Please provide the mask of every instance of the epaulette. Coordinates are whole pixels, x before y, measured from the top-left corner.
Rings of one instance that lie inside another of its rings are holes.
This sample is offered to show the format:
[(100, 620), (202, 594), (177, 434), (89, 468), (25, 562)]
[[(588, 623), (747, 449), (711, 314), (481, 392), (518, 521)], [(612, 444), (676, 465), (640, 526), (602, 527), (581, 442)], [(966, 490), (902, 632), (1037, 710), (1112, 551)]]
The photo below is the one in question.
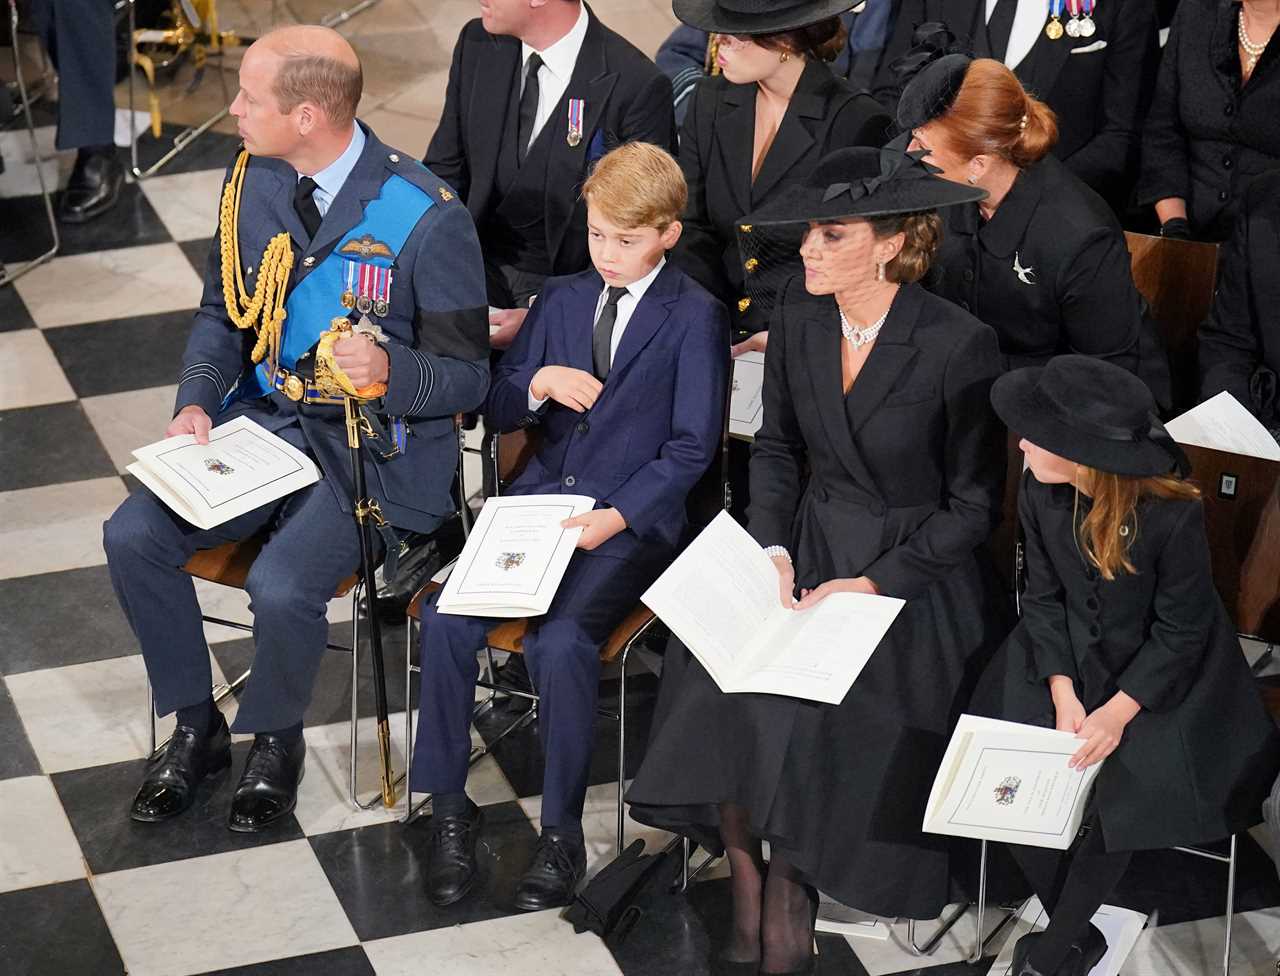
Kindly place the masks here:
[(441, 205), (455, 202), (457, 198), (453, 190), (419, 161), (405, 154), (392, 151), (387, 156), (388, 168), (426, 193), (436, 204)]

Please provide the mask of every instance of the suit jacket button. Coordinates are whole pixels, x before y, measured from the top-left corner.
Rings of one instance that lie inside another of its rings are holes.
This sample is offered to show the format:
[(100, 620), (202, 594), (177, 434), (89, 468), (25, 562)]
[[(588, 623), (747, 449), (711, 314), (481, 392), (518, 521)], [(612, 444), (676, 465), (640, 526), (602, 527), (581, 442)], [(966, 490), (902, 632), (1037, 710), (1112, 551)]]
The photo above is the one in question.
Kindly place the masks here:
[(971, 283), (974, 281), (975, 277), (974, 271), (971, 269), (966, 269), (963, 273), (963, 277), (966, 282)]
[(578, 433), (582, 434), (586, 434), (590, 428), (589, 423), (585, 421), (582, 421), (577, 424), (576, 429)]
[(1096, 611), (1099, 605), (1096, 597), (1090, 596), (1086, 601), (1086, 606), (1092, 611)]
[(564, 486), (571, 488), (576, 485), (576, 478), (571, 475), (564, 477)]
[(1092, 637), (1096, 639), (1100, 636), (1100, 630), (1099, 625), (1095, 623), (1090, 626), (1090, 633)]
[(399, 155), (395, 153), (391, 153), (388, 158), (390, 162), (395, 163), (399, 163), (400, 159)]
[(1229, 155), (1224, 155), (1222, 161), (1222, 165), (1224, 169), (1231, 169), (1233, 165), (1233, 158)]
[(1225, 202), (1228, 200), (1229, 194), (1227, 190), (1221, 190), (1218, 194), (1218, 198), (1219, 202)]
[(309, 255), (304, 258), (302, 262), (303, 266), (308, 267), (312, 267), (315, 263), (316, 260), (314, 256)]

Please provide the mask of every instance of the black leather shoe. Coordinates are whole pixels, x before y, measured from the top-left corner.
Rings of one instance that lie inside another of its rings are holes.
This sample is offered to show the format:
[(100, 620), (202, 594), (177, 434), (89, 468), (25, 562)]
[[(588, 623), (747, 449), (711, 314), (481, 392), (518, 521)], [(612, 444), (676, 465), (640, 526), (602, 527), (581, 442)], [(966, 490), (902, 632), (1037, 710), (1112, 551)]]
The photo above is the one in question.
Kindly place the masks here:
[(525, 911), (537, 911), (570, 905), (574, 899), (577, 886), (585, 872), (585, 847), (575, 839), (555, 830), (544, 830), (541, 836), (530, 866), (522, 877), (517, 887), (514, 902), (516, 908)]
[(1041, 970), (1030, 964), (1029, 955), (1037, 941), (1042, 937), (1042, 932), (1030, 933), (1018, 940), (1014, 948), (1012, 972), (1015, 976), (1087, 976), (1107, 952), (1108, 945), (1102, 931), (1090, 924), (1084, 937), (1072, 946), (1061, 966), (1051, 973)]
[(62, 195), (58, 214), (59, 220), (68, 223), (84, 223), (110, 210), (118, 200), (125, 180), (125, 171), (113, 148), (106, 150), (91, 150), (78, 153), (76, 162), (67, 186)]
[(229, 821), (229, 828), (234, 832), (255, 833), (269, 828), (290, 814), (296, 806), (297, 788), (304, 774), (305, 740), (299, 735), (293, 743), (274, 735), (261, 733), (256, 736), (247, 759), (244, 771), (233, 795)]
[(150, 823), (164, 821), (176, 816), (188, 809), (194, 800), (197, 786), (204, 778), (230, 765), (230, 734), (224, 718), (218, 713), (216, 725), (205, 735), (188, 726), (178, 726), (162, 752), (149, 763), (142, 783), (131, 806), (130, 815), (133, 820)]
[(482, 809), (469, 801), (469, 810), (463, 817), (433, 815), (428, 845), (427, 893), (430, 901), (439, 908), (459, 902), (471, 891), (477, 877), (476, 846), (483, 819)]
[(1028, 960), (1030, 952), (1043, 933), (1033, 932), (1022, 937), (1015, 943), (1012, 962), (1012, 976), (1050, 976), (1030, 964)]

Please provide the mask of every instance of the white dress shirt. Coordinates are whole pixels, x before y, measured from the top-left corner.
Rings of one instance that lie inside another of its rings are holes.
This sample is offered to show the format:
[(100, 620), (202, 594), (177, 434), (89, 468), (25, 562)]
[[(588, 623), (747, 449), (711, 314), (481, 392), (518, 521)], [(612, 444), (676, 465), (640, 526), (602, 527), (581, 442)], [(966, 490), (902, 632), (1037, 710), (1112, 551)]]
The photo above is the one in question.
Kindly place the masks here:
[[(1019, 0), (1014, 19), (1004, 62), (1009, 69), (1015, 69), (1029, 53), (1046, 25), (1047, 11), (1045, 0)], [(988, 23), (998, 0), (986, 0), (986, 13), (985, 19)], [(1067, 5), (1065, 1), (1063, 5), (1065, 17)]]
[[(530, 144), (536, 138), (566, 91), (582, 46), (589, 23), (586, 5), (581, 3), (579, 17), (568, 33), (544, 50), (535, 52), (544, 60), (538, 73), (539, 97)], [(520, 85), (522, 93), (529, 58), (536, 50), (522, 41)]]
[(322, 217), (326, 214), (334, 199), (359, 159), (366, 144), (366, 136), (358, 124), (353, 122), (353, 134), (347, 148), (335, 161), (312, 177), (317, 186), (313, 192), (312, 197)]
[[(610, 366), (616, 356), (623, 334), (638, 304), (649, 287), (664, 267), (666, 260), (665, 255), (648, 274), (627, 286), (627, 294), (620, 297), (617, 306), (617, 313), (611, 338), (610, 355)], [(593, 326), (599, 319), (607, 299), (610, 286), (606, 285), (600, 294), (593, 319)], [(530, 390), (528, 397), (529, 410), (539, 410), (547, 403), (548, 398), (536, 399)]]

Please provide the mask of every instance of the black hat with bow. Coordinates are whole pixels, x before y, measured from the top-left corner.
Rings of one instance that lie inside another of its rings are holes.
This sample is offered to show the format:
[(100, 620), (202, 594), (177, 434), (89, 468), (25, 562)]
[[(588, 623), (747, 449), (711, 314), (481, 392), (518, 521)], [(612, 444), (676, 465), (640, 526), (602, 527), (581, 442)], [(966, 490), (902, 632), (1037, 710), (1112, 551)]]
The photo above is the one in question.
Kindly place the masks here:
[(741, 35), (766, 34), (798, 29), (843, 14), (858, 5), (859, 0), (673, 0), (673, 13), (685, 24), (708, 32)]
[(996, 412), (1011, 430), (1041, 448), (1066, 459), (1103, 472), (1132, 476), (1153, 476), (1174, 473), (1185, 478), (1190, 471), (1189, 460), (1158, 419), (1154, 397), (1144, 382), (1123, 368), (1096, 358), (1073, 354), (1054, 357), (1045, 366), (1016, 369), (1000, 377), (993, 386), (990, 397)]
[(823, 157), (805, 180), (786, 189), (767, 205), (742, 219), (745, 225), (768, 225), (876, 217), (933, 210), (943, 207), (979, 201), (987, 195), (984, 189), (940, 178), (939, 169), (925, 162), (923, 151), (905, 152), (905, 139), (900, 138), (885, 148), (856, 147), (837, 150)]

